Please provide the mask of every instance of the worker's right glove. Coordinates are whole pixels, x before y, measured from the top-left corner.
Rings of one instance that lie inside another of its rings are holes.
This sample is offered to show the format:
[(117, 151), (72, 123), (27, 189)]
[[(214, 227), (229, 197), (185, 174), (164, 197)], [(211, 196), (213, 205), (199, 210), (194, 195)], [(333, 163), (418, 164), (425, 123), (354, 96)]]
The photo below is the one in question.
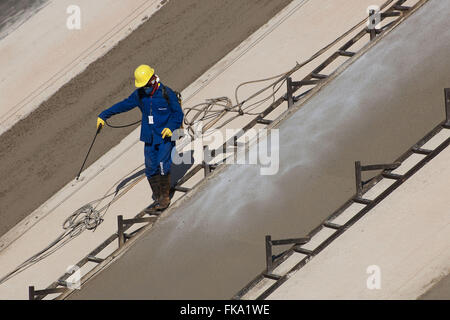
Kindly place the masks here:
[(99, 117), (98, 116), (97, 123), (97, 130), (98, 130), (102, 129), (105, 125), (105, 121)]
[(172, 131), (168, 128), (164, 128), (162, 132), (161, 132), (163, 140), (164, 139), (167, 137), (171, 137), (172, 135)]

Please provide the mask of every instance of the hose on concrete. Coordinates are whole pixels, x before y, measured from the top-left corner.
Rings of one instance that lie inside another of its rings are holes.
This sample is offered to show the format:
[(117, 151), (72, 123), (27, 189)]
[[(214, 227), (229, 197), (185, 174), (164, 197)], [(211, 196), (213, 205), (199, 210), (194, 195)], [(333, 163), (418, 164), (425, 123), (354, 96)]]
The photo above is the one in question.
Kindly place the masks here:
[[(104, 221), (104, 217), (112, 204), (119, 199), (130, 190), (145, 177), (143, 173), (137, 171), (144, 168), (142, 164), (124, 176), (111, 186), (104, 195), (104, 196), (96, 200), (90, 202), (78, 209), (65, 219), (62, 225), (64, 231), (53, 241), (43, 249), (26, 260), (13, 270), (0, 279), (0, 285), (52, 254), (77, 237), (86, 230), (90, 230), (95, 231), (98, 226)], [(106, 204), (99, 208), (103, 201), (109, 198), (112, 198)], [(127, 176), (132, 178), (127, 181)], [(115, 187), (116, 191), (112, 192)]]

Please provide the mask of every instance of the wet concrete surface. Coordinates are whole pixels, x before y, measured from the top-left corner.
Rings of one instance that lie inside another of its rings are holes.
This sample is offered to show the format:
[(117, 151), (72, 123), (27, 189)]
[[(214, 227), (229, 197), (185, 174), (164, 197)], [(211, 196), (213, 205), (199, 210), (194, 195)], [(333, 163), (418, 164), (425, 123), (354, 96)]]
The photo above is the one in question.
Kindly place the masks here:
[(354, 194), (354, 161), (359, 160), (364, 164), (389, 162), (394, 160), (420, 139), (444, 118), (443, 87), (450, 87), (449, 59), (450, 47), (450, 22), (447, 18), (450, 8), (446, 2), (432, 0), (386, 37), (280, 125), (280, 172), (273, 176), (261, 176), (257, 166), (231, 166), (217, 175), (202, 189), (168, 217), (162, 220), (119, 259), (71, 297), (77, 299), (228, 299), (264, 269), (265, 259), (264, 236), (270, 233), (275, 239), (301, 237), (311, 230)]
[(428, 291), (419, 298), (421, 300), (450, 300), (450, 274), (449, 274), (439, 281)]
[[(133, 89), (133, 73), (136, 66), (145, 62), (153, 66), (164, 83), (179, 91), (186, 87), (287, 5), (291, 0), (250, 0), (246, 1), (232, 0), (171, 0), (146, 22), (109, 52), (64, 86), (30, 115), (1, 136), (0, 145), (0, 236), (5, 233), (44, 202), (76, 176), (94, 135), (97, 115), (104, 109), (129, 96)], [(124, 129), (104, 130), (98, 138), (86, 165), (90, 165), (130, 133), (135, 127)], [(115, 117), (110, 123), (117, 124), (131, 123), (140, 118), (138, 110)]]

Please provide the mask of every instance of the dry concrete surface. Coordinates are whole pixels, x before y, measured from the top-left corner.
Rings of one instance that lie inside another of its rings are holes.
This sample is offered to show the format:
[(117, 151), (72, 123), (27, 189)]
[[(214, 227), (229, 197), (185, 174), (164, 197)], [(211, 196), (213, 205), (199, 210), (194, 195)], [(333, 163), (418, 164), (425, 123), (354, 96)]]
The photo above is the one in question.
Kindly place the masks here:
[[(148, 63), (155, 67), (163, 82), (181, 91), (288, 4), (291, 0), (188, 0), (171, 0), (146, 22), (109, 52), (68, 83), (41, 105), (38, 109), (1, 136), (0, 145), (0, 236), (5, 233), (75, 177), (95, 132), (96, 117), (105, 108), (129, 95), (132, 84), (133, 69), (139, 64)], [(87, 167), (131, 132), (134, 128), (112, 130), (107, 134), (100, 135), (87, 163)], [(116, 117), (112, 122), (116, 124), (129, 123), (139, 118), (138, 110)]]
[(23, 23), (46, 5), (48, 0), (2, 0), (0, 3), (0, 40), (2, 39), (19, 27)]
[(280, 170), (276, 176), (260, 176), (258, 167), (233, 165), (220, 172), (178, 209), (162, 220), (119, 259), (72, 296), (76, 299), (148, 298), (153, 299), (217, 299), (229, 298), (263, 270), (265, 258), (264, 235), (271, 234), (275, 239), (303, 236), (354, 194), (354, 160), (360, 160), (364, 163), (383, 163), (392, 161), (415, 143), (444, 118), (443, 88), (450, 86), (449, 60), (450, 48), (450, 4), (439, 0), (431, 0), (378, 43), (280, 125)]

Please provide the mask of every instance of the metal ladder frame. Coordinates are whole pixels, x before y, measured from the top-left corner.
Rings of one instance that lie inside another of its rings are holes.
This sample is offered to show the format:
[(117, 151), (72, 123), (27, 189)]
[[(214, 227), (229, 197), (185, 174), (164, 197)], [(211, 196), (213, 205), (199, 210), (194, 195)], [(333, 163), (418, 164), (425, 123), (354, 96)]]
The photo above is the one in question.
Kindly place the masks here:
[[(433, 150), (424, 149), (421, 147), (444, 129), (450, 129), (450, 88), (444, 89), (446, 118), (426, 135), (404, 153), (391, 164), (379, 164), (362, 166), (359, 161), (355, 161), (355, 175), (356, 193), (339, 208), (308, 234), (303, 240), (311, 239), (317, 233), (324, 228), (328, 228), (336, 230), (334, 233), (313, 250), (301, 249), (297, 243), (288, 250), (283, 253), (276, 259), (272, 261), (271, 251), (266, 250), (266, 261), (268, 261), (270, 252), (270, 260), (267, 264), (271, 271), (278, 266), (291, 256), (295, 252), (306, 255), (303, 259), (282, 276), (270, 274), (268, 268), (260, 274), (231, 298), (235, 300), (239, 300), (260, 282), (265, 278), (277, 281), (267, 289), (262, 292), (256, 299), (261, 300), (265, 299), (286, 281), (291, 274), (299, 270), (337, 238), (367, 213), (429, 162), (450, 145), (450, 137)], [(338, 225), (332, 222), (336, 218), (354, 203), (358, 203), (367, 205), (343, 225)], [(362, 198), (362, 195), (384, 178), (396, 181), (372, 200)], [(425, 156), (403, 175), (393, 174), (392, 170), (399, 167), (401, 163), (414, 154), (420, 154)], [(364, 183), (361, 178), (361, 171), (382, 170), (380, 174)], [(266, 244), (268, 239), (271, 236), (266, 236)]]

